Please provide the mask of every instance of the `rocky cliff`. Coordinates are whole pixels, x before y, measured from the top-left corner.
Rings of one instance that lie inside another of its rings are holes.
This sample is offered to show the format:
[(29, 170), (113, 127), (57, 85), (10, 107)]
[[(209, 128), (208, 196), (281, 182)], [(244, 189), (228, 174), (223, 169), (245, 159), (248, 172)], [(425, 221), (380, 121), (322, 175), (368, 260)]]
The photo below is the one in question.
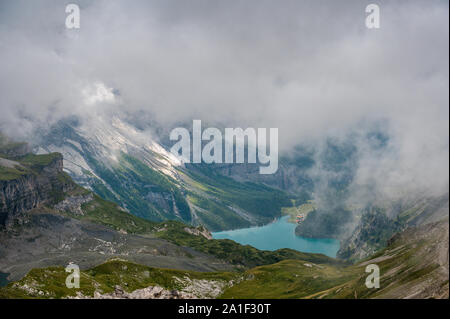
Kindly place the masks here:
[(373, 254), (378, 250), (385, 247), (391, 236), (405, 228), (405, 226), (397, 220), (390, 219), (384, 212), (379, 209), (369, 209), (361, 218), (359, 223), (351, 235), (341, 242), (341, 247), (336, 255), (340, 258), (355, 261), (360, 260)]
[[(0, 157), (0, 226), (4, 226), (10, 218), (15, 216), (20, 213), (40, 206), (46, 204), (56, 202), (63, 193), (74, 187), (73, 183), (63, 174), (63, 158), (61, 154), (57, 153), (42, 155), (36, 155), (30, 154), (26, 155), (9, 152), (9, 158)], [(2, 156), (6, 156), (3, 152)]]
[(449, 201), (449, 194), (447, 193), (440, 196), (429, 197), (419, 196), (396, 205), (390, 209), (375, 207), (369, 208), (364, 211), (356, 227), (349, 237), (343, 239), (341, 243), (341, 247), (337, 254), (337, 257), (353, 261), (361, 260), (371, 255), (386, 246), (393, 235), (407, 228), (421, 226), (448, 219)]

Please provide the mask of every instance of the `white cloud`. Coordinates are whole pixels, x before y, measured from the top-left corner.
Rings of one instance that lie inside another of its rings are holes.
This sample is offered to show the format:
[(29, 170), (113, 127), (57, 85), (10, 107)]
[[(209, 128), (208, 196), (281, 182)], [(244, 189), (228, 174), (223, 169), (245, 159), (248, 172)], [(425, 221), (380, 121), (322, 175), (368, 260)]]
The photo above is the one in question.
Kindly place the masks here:
[(112, 88), (107, 88), (104, 83), (97, 82), (90, 86), (89, 86), (82, 90), (82, 93), (84, 97), (84, 103), (89, 106), (95, 105), (99, 103), (115, 103), (115, 97)]
[[(130, 112), (141, 110), (150, 113), (155, 120), (168, 125), (181, 121), (191, 123), (194, 118), (209, 122), (219, 121), (232, 126), (279, 127), (280, 149), (285, 150), (300, 142), (315, 141), (327, 135), (343, 136), (366, 121), (387, 121), (392, 151), (388, 157), (376, 161), (361, 153), (362, 164), (358, 182), (376, 172), (382, 184), (395, 185), (448, 185), (449, 122), (448, 69), (448, 1), (380, 1), (382, 29), (370, 30), (365, 27), (365, 1), (255, 1), (78, 1), (81, 9), (81, 30), (65, 30), (65, 3), (50, 1), (1, 1), (0, 6), (0, 126), (11, 134), (30, 132), (35, 126), (53, 122), (67, 115), (91, 116), (95, 113), (124, 110)], [(121, 94), (115, 95), (112, 88)]]

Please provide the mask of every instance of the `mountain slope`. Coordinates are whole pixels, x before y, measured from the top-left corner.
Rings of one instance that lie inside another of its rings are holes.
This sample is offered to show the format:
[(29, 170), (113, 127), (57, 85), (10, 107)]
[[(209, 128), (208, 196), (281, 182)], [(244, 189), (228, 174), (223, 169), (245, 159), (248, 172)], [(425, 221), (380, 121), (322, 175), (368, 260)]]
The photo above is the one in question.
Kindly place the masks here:
[(343, 285), (315, 295), (316, 298), (409, 298), (449, 298), (449, 223), (448, 219), (444, 221), (409, 228), (402, 232), (395, 235), (388, 243), (388, 247), (357, 265), (359, 270), (369, 264), (377, 264), (380, 268), (380, 289), (366, 289), (365, 284), (365, 274), (357, 277)]
[(94, 131), (81, 125), (75, 119), (60, 122), (52, 128), (51, 132), (46, 134), (39, 146), (38, 153), (59, 152), (64, 155), (64, 170), (71, 175), (77, 183), (92, 190), (105, 199), (113, 201), (138, 216), (157, 221), (168, 219), (176, 219), (190, 221), (189, 207), (181, 193), (175, 180), (177, 160), (156, 143), (150, 140), (146, 141), (142, 135), (133, 128), (116, 119), (112, 123), (98, 122)]
[(151, 138), (151, 134), (140, 130), (114, 117), (111, 121), (99, 119), (94, 125), (85, 125), (74, 119), (62, 121), (46, 132), (41, 132), (41, 138), (36, 149), (38, 153), (59, 152), (64, 155), (64, 169), (77, 183), (93, 191), (104, 199), (115, 202), (133, 214), (153, 221), (176, 220), (190, 223), (194, 225), (204, 225), (213, 231), (246, 227), (270, 222), (281, 215), (281, 207), (291, 205), (286, 192), (258, 183), (241, 182), (222, 176), (203, 166), (184, 166), (160, 145)]

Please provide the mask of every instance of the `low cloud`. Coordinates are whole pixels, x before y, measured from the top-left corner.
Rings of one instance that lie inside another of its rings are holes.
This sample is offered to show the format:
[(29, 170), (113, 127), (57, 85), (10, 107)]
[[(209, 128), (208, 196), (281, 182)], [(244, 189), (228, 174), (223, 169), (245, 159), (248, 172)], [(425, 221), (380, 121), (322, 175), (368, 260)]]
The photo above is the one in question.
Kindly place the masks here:
[(325, 137), (343, 138), (354, 132), (360, 132), (379, 122), (389, 139), (386, 151), (377, 154), (365, 144), (358, 145), (359, 163), (355, 184), (364, 185), (375, 179), (378, 186), (377, 191), (389, 193), (393, 189), (448, 189), (449, 136), (448, 51), (448, 1), (379, 1), (381, 16), (381, 29), (369, 30), (364, 25), (366, 1), (234, 1), (75, 1), (81, 7), (81, 29), (68, 31), (64, 25), (66, 15), (64, 1), (44, 1), (1, 1), (0, 6), (0, 127), (8, 134), (22, 138), (32, 133), (36, 127), (50, 125), (62, 118), (73, 115), (90, 118), (107, 114), (143, 112), (163, 126), (200, 119), (210, 123), (221, 122), (229, 126), (279, 127), (280, 150), (287, 152), (297, 144), (323, 141)]

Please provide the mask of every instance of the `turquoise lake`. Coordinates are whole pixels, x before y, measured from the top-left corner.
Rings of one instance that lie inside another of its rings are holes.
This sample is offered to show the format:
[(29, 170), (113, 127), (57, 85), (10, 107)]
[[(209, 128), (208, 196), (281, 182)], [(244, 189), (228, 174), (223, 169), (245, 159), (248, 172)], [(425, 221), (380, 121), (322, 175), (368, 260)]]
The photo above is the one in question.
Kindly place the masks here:
[(288, 223), (288, 216), (285, 216), (269, 224), (259, 227), (255, 227), (226, 231), (216, 232), (212, 233), (213, 238), (218, 239), (230, 239), (244, 245), (247, 244), (252, 246), (261, 250), (275, 250), (283, 248), (291, 248), (302, 252), (321, 253), (331, 257), (336, 257), (336, 254), (340, 247), (340, 241), (333, 239), (316, 239), (299, 237), (295, 235), (295, 230), (296, 224)]

